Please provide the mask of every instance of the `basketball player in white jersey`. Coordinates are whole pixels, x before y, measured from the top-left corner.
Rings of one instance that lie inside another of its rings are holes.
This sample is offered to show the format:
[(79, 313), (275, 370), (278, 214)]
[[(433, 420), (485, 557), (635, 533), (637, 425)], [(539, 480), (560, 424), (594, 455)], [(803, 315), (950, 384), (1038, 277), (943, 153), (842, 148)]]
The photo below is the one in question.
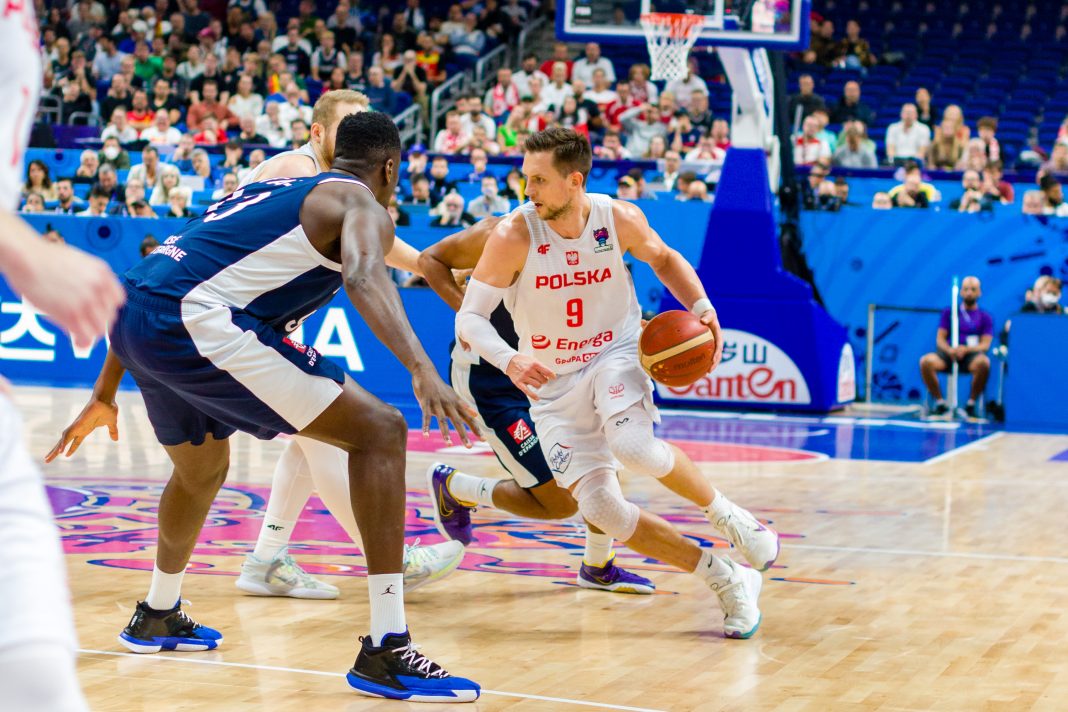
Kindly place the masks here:
[[(348, 470), (344, 453), (336, 447), (297, 435), (291, 438), (276, 466), (264, 519), (253, 551), (247, 555), (236, 584), (239, 589), (254, 595), (334, 600), (340, 589), (305, 572), (288, 553), (287, 547), (299, 516), (314, 489), (348, 535), (358, 544), (360, 539), (350, 500)], [(322, 95), (313, 108), (311, 139), (299, 149), (283, 152), (260, 164), (242, 181), (241, 186), (274, 178), (294, 178), (315, 176), (332, 166), (338, 124), (346, 115), (368, 110), (367, 96), (351, 90), (335, 90)], [(69, 457), (93, 428), (107, 426), (117, 440), (117, 408), (109, 394), (115, 394), (124, 372), (117, 358), (108, 355), (88, 406), (63, 434), (45, 461), (49, 462), (65, 450)], [(448, 541), (429, 546), (418, 546), (418, 541), (405, 549), (404, 583), (408, 592), (450, 574), (463, 560), (464, 548), (459, 542)], [(386, 259), (388, 266), (419, 274), (418, 252), (398, 237)]]
[[(652, 425), (660, 418), (652, 402), (652, 383), (639, 364), (640, 309), (623, 258), (625, 252), (650, 265), (663, 284), (709, 326), (717, 342), (713, 368), (722, 356), (723, 341), (716, 314), (694, 269), (651, 228), (639, 207), (604, 195), (586, 193), (584, 185), (593, 160), (587, 139), (570, 129), (552, 128), (534, 135), (526, 143), (523, 166), (529, 202), (515, 210), (494, 229), (470, 280), (457, 321), (457, 335), (528, 395), (541, 446), (558, 484), (570, 490), (584, 519), (633, 550), (696, 574), (716, 592), (725, 613), (724, 635), (744, 639), (754, 635), (762, 618), (757, 604), (762, 582), (759, 570), (766, 570), (778, 556), (778, 536), (713, 488), (683, 451), (655, 437)], [(624, 498), (615, 471), (617, 460), (629, 471), (658, 478), (666, 487), (700, 507), (708, 519), (741, 552), (753, 569), (745, 568), (694, 543), (657, 515), (644, 511)], [(518, 350), (506, 344), (489, 320), (502, 301), (512, 314), (520, 341)]]
[[(5, 574), (0, 580), (0, 708), (49, 712), (80, 712), (88, 709), (78, 684), (75, 668), (76, 642), (62, 552), (40, 474), (23, 444), (21, 423), (5, 380), (0, 388), (0, 540), (4, 545)], [(17, 214), (24, 152), (35, 114), (42, 80), (42, 71), (33, 3), (8, 3), (0, 16), (0, 92), (8, 103), (0, 118), (0, 192), (0, 270), (10, 287), (84, 345), (100, 337), (122, 303), (124, 294), (110, 268), (100, 260), (69, 247), (43, 241)]]

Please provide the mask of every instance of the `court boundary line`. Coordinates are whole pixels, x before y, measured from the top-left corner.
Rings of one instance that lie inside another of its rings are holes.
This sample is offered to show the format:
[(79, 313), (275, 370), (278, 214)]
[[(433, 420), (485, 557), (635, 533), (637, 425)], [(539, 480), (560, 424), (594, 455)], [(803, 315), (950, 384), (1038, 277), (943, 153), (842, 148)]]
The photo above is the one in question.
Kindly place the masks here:
[(975, 552), (928, 551), (920, 550), (856, 547), (804, 544), (788, 544), (783, 548), (817, 551), (912, 556), (943, 558), (960, 558), (984, 560), (996, 560), (1031, 563), (1049, 563), (1068, 564), (1068, 558), (1062, 557), (1018, 555), (1008, 554), (994, 554)]
[[(143, 660), (166, 661), (193, 664), (240, 668), (330, 677), (345, 677), (345, 673), (340, 673), (306, 669), (215, 660), (208, 660), (155, 655), (149, 655), (116, 651), (107, 651), (79, 648), (76, 652), (80, 655), (98, 655), (133, 658)], [(544, 701), (628, 712), (666, 712), (665, 710), (587, 701), (514, 692), (491, 690), (483, 688), (480, 693), (497, 696)], [(377, 698), (366, 696), (360, 696), (371, 702)]]
[(996, 431), (976, 440), (923, 461), (921, 465), (926, 466), (941, 463), (957, 455), (970, 451), (980, 445), (985, 445), (1004, 436), (1006, 431)]

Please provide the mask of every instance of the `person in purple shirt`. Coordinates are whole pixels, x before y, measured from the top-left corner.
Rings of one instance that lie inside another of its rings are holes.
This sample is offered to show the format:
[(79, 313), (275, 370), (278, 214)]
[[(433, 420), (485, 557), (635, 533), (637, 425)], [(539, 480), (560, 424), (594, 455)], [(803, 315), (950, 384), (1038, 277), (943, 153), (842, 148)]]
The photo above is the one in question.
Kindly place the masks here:
[(976, 400), (983, 392), (990, 372), (990, 361), (986, 354), (992, 342), (994, 324), (992, 316), (978, 307), (978, 300), (981, 295), (981, 286), (978, 277), (968, 276), (963, 281), (960, 288), (959, 323), (959, 345), (954, 347), (949, 344), (951, 325), (951, 307), (943, 311), (936, 337), (937, 352), (925, 354), (920, 361), (921, 374), (930, 394), (936, 399), (931, 415), (945, 415), (950, 409), (943, 397), (937, 374), (951, 369), (953, 362), (959, 363), (959, 373), (970, 373), (972, 377), (970, 393), (965, 408), (968, 417), (978, 417)]

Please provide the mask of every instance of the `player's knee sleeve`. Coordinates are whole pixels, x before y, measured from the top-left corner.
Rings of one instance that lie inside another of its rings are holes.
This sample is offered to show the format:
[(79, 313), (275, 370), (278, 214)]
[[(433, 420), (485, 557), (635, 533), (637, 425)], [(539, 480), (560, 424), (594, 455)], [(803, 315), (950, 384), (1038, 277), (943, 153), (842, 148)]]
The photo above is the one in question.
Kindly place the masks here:
[(665, 476), (673, 470), (675, 463), (674, 452), (666, 442), (655, 437), (652, 419), (641, 404), (636, 404), (611, 418), (605, 426), (605, 431), (609, 447), (612, 453), (625, 469), (640, 474), (660, 478)]
[(632, 537), (637, 526), (640, 510), (636, 505), (624, 499), (616, 474), (612, 470), (605, 469), (593, 472), (583, 477), (573, 489), (573, 495), (578, 503), (579, 511), (588, 522), (623, 543)]

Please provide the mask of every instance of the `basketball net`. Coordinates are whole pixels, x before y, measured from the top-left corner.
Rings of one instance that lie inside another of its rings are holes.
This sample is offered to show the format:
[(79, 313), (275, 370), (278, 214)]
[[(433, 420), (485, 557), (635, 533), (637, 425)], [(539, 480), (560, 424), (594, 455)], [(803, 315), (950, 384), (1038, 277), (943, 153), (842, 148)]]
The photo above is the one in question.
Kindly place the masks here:
[(651, 80), (684, 80), (688, 70), (688, 56), (698, 37), (705, 20), (704, 16), (673, 13), (646, 13), (641, 15), (640, 21), (644, 31), (651, 60)]

